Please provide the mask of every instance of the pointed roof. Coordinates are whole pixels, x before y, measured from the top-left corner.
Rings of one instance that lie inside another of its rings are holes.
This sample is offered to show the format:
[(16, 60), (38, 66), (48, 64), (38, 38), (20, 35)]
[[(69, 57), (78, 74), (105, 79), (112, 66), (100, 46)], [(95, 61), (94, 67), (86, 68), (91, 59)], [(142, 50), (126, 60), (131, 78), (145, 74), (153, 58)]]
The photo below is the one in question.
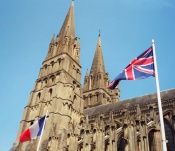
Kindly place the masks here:
[(86, 75), (84, 76), (88, 76), (88, 68), (86, 71)]
[(78, 38), (77, 43), (77, 48), (81, 49), (80, 48), (80, 38)]
[[(49, 50), (50, 50), (51, 45), (55, 43), (58, 47), (55, 47), (57, 48), (53, 50), (54, 52), (54, 54), (53, 52), (51, 56), (49, 53), (50, 52), (48, 52), (47, 56), (45, 60), (50, 59), (48, 58), (55, 57), (52, 55), (56, 55), (63, 51), (67, 51), (68, 53), (68, 49), (71, 49), (72, 44), (75, 40), (75, 33), (74, 16), (74, 1), (72, 1), (72, 2), (69, 9), (62, 26), (59, 33), (56, 38), (56, 42), (54, 36), (53, 37), (50, 43), (50, 45)], [(72, 56), (72, 52), (69, 51), (70, 55), (71, 56)], [(62, 43), (62, 45), (59, 44)]]
[(54, 44), (55, 40), (54, 39), (55, 35), (54, 34), (51, 40), (50, 44)]
[(96, 50), (93, 61), (90, 72), (91, 75), (93, 73), (94, 74), (99, 72), (104, 73), (105, 73), (104, 59), (103, 58), (102, 49), (100, 35), (99, 33), (98, 40)]
[(75, 38), (75, 31), (74, 16), (74, 1), (72, 1), (72, 2), (66, 17), (62, 26), (60, 32), (58, 36), (60, 39), (65, 36), (66, 36), (70, 37)]

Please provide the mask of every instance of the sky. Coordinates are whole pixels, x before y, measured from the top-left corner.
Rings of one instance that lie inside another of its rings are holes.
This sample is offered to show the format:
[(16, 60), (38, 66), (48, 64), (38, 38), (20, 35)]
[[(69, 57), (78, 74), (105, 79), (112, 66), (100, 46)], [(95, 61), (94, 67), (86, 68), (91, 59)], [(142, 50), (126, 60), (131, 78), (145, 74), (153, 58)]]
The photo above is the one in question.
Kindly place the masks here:
[[(109, 74), (111, 81), (136, 57), (152, 45), (151, 40), (155, 40), (160, 90), (162, 91), (175, 88), (175, 62), (175, 1), (173, 0), (85, 0), (75, 0), (75, 18), (76, 36), (80, 38), (81, 42), (81, 54), (82, 76), (81, 84), (83, 84), (85, 72), (88, 68), (90, 70), (96, 47), (98, 35), (100, 30), (103, 54), (106, 70)], [(37, 79), (41, 65), (44, 60), (47, 53), (49, 44), (54, 33), (58, 34), (70, 6), (72, 0), (0, 0), (0, 72), (0, 101), (0, 108), (1, 112), (0, 117), (1, 121), (0, 126), (0, 151), (8, 151), (12, 146), (16, 138), (20, 122), (24, 109), (28, 101), (30, 92), (33, 90), (35, 80)], [(124, 100), (157, 92), (156, 91), (155, 77), (150, 77), (146, 79), (135, 81), (120, 81), (120, 101)]]

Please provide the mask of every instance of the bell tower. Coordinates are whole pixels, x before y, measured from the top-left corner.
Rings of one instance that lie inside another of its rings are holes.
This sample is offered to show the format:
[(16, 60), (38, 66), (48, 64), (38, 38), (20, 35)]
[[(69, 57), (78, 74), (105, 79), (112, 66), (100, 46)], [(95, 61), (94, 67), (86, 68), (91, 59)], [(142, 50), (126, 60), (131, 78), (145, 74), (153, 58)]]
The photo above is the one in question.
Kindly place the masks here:
[(19, 128), (17, 137), (14, 145), (11, 150), (17, 150), (21, 151), (26, 150), (36, 150), (38, 143), (38, 139), (28, 142), (20, 143), (19, 138), (20, 134), (30, 126), (36, 120), (46, 114), (47, 109), (49, 113), (47, 118), (43, 136), (41, 141), (41, 145), (40, 150), (48, 149), (49, 150), (60, 150), (72, 148), (76, 148), (77, 138), (78, 140), (80, 118), (82, 117), (83, 113), (84, 102), (82, 98), (82, 87), (80, 83), (81, 76), (80, 53), (80, 40), (76, 38), (75, 34), (74, 15), (74, 0), (72, 2), (60, 31), (58, 35), (52, 37), (46, 57), (42, 64), (40, 70), (39, 75), (36, 81), (33, 89), (30, 94), (28, 102), (24, 110), (21, 122)]

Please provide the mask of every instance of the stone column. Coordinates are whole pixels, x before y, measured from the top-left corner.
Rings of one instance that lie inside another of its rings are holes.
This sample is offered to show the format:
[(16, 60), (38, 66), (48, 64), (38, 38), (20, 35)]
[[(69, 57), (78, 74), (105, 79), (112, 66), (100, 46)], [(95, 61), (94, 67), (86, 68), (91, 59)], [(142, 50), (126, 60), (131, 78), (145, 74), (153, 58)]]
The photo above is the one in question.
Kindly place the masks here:
[[(123, 144), (125, 144), (124, 146), (125, 150), (124, 148), (125, 151), (129, 151), (129, 144), (128, 146), (129, 141), (128, 136), (129, 138), (129, 129), (127, 125), (125, 123), (124, 128), (124, 138), (123, 138), (125, 143)], [(125, 122), (126, 122), (126, 121), (125, 120)]]
[(70, 139), (69, 146), (69, 150), (75, 149), (74, 150), (76, 151), (77, 149), (77, 141), (78, 143), (77, 139), (78, 140), (75, 134), (71, 134)]
[(91, 104), (91, 98), (90, 94), (87, 98), (87, 106), (88, 108)]
[(135, 129), (133, 125), (131, 125), (128, 127), (129, 141), (129, 151), (133, 151), (131, 150), (137, 151), (138, 150), (137, 145), (137, 139), (135, 138), (137, 138)]
[(111, 148), (108, 150), (112, 151), (113, 149), (113, 143), (112, 143), (114, 139), (113, 135), (112, 126), (110, 128), (110, 132), (109, 137), (110, 135), (109, 140), (109, 142), (110, 146), (109, 148)]
[(154, 139), (153, 137), (153, 147), (152, 151), (161, 151), (162, 150), (162, 146), (161, 143), (162, 145), (161, 139), (161, 135), (160, 130), (156, 130), (153, 135)]
[(149, 137), (143, 137), (143, 144), (144, 146), (143, 151), (148, 151), (149, 150), (148, 145), (149, 147), (148, 138)]
[(91, 140), (89, 131), (86, 131), (86, 134), (84, 136), (83, 149), (83, 151), (90, 151), (91, 145), (90, 139)]
[(104, 138), (103, 140), (104, 135), (102, 131), (103, 130), (97, 130), (95, 136), (96, 134), (95, 142), (96, 140), (96, 151), (101, 151), (105, 150), (103, 148), (104, 144), (104, 140), (103, 142)]

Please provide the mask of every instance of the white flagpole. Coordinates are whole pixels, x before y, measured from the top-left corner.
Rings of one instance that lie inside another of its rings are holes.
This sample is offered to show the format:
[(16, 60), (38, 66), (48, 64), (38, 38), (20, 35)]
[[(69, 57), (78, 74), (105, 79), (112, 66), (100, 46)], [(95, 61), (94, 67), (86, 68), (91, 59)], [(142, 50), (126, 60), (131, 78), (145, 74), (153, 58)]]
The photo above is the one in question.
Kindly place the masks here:
[(155, 76), (156, 80), (157, 96), (158, 102), (159, 117), (160, 119), (160, 126), (161, 130), (162, 142), (163, 151), (167, 151), (166, 142), (165, 132), (164, 125), (163, 116), (162, 107), (160, 93), (160, 89), (158, 77), (157, 64), (156, 60), (155, 45), (154, 40), (152, 40), (153, 53), (154, 59)]
[(45, 118), (42, 131), (41, 134), (38, 144), (37, 149), (37, 151), (39, 151), (39, 147), (40, 147), (41, 140), (43, 133), (45, 125), (46, 120), (48, 113), (48, 109), (45, 116)]

